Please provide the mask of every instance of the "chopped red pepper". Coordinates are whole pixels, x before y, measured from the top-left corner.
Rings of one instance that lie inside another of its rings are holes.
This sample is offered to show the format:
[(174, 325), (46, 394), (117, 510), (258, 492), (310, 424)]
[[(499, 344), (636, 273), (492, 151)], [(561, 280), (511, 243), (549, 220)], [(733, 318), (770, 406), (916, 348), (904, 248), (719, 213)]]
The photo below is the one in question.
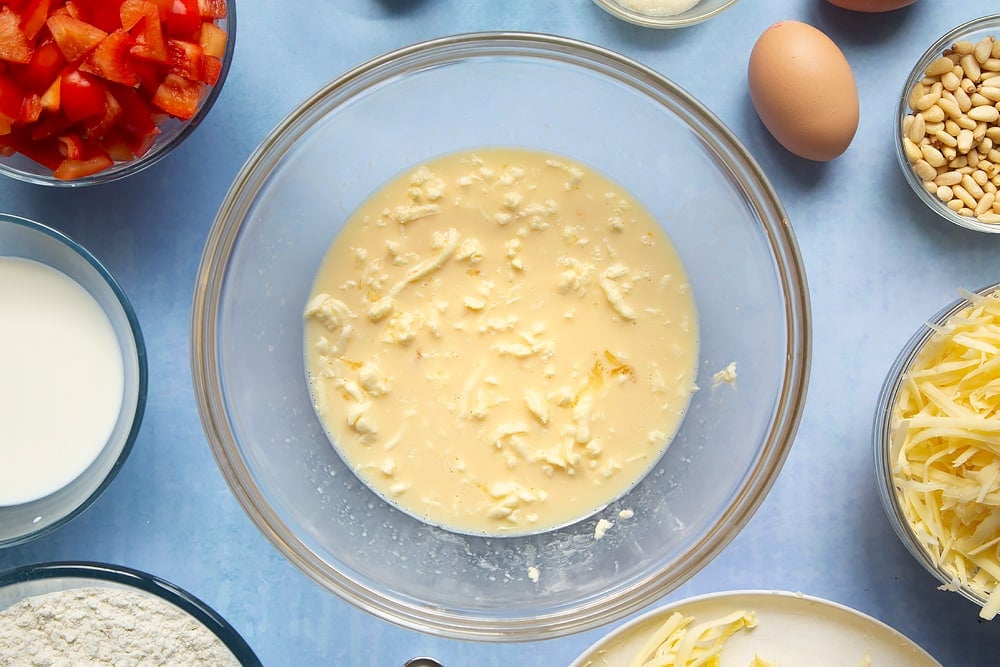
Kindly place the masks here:
[(50, 0), (30, 0), (25, 8), (21, 12), (20, 27), (25, 36), (29, 40), (34, 40), (44, 25), (48, 16), (50, 7)]
[(69, 15), (55, 14), (48, 18), (46, 23), (57, 45), (68, 62), (74, 63), (86, 56), (93, 49), (107, 36), (107, 32)]
[(20, 25), (20, 18), (8, 5), (0, 6), (0, 60), (18, 63), (29, 63), (32, 51), (29, 41)]
[(109, 34), (97, 47), (80, 67), (82, 71), (92, 73), (106, 80), (130, 86), (138, 85), (139, 77), (131, 66), (128, 56), (132, 41), (130, 35), (121, 28)]
[(196, 113), (208, 87), (219, 83), (229, 35), (214, 22), (227, 16), (226, 0), (0, 0), (0, 158), (18, 152), (52, 170), (57, 178), (79, 178), (104, 169), (117, 161), (127, 161), (146, 155), (161, 134), (160, 123), (171, 117), (186, 121)]
[(63, 115), (72, 122), (78, 122), (103, 113), (105, 109), (105, 93), (106, 87), (94, 76), (78, 70), (71, 70), (63, 75), (61, 81), (60, 107)]

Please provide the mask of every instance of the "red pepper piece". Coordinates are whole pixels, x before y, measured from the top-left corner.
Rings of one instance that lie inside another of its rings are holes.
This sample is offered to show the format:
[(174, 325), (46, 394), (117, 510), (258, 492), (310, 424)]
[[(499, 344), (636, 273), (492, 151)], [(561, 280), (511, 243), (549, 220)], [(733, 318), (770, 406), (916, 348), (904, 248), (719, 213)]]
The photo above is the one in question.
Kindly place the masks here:
[(27, 90), (43, 93), (58, 78), (59, 74), (66, 64), (66, 60), (53, 40), (48, 39), (36, 48), (29, 62), (25, 65), (12, 66), (12, 71), (18, 83)]
[(224, 57), (227, 40), (227, 36), (226, 32), (213, 23), (207, 21), (203, 23), (199, 36), (199, 43), (205, 55), (220, 58)]
[(164, 22), (164, 32), (169, 35), (186, 39), (196, 40), (202, 21), (198, 5), (198, 0), (174, 0)]
[(121, 86), (111, 86), (111, 92), (122, 111), (118, 125), (124, 132), (130, 135), (144, 135), (158, 133), (158, 128), (151, 109), (149, 105), (139, 92), (133, 89)]
[(105, 112), (106, 99), (105, 95), (106, 87), (94, 76), (78, 70), (72, 70), (62, 75), (60, 108), (64, 116), (72, 122), (78, 122)]
[(101, 152), (93, 156), (86, 159), (65, 159), (55, 168), (53, 174), (55, 178), (62, 180), (74, 180), (97, 173), (113, 166), (113, 160), (105, 151), (101, 150)]
[(40, 95), (36, 93), (29, 93), (24, 96), (20, 113), (16, 122), (20, 125), (30, 124), (36, 122), (39, 118), (43, 109)]
[(3, 5), (0, 9), (0, 59), (16, 63), (28, 63), (32, 54), (32, 50), (28, 39), (20, 26), (20, 18), (9, 6)]
[(77, 133), (68, 133), (57, 137), (58, 145), (60, 152), (65, 158), (74, 159), (82, 159), (84, 155), (84, 147), (82, 138)]
[(53, 14), (47, 19), (46, 23), (56, 43), (68, 62), (74, 63), (83, 58), (99, 44), (108, 34), (103, 30), (71, 16), (62, 14)]
[(221, 72), (223, 67), (223, 61), (217, 57), (211, 56), (205, 56), (203, 60), (203, 75), (200, 79), (210, 86), (214, 86), (218, 81), (221, 76)]
[(199, 44), (183, 40), (167, 38), (168, 61), (170, 66), (169, 71), (191, 80), (201, 80), (203, 71), (203, 51)]
[(132, 45), (132, 39), (128, 32), (120, 29), (109, 34), (91, 53), (80, 67), (82, 71), (94, 74), (106, 80), (129, 86), (135, 86), (139, 84), (140, 79), (130, 64), (129, 51)]
[(112, 32), (120, 27), (119, 7), (120, 3), (118, 0), (67, 0), (67, 6), (75, 10), (74, 15), (92, 25), (106, 32)]
[(34, 40), (44, 25), (48, 16), (50, 7), (50, 0), (30, 0), (21, 13), (20, 27), (26, 37), (29, 41)]
[(204, 19), (215, 20), (227, 17), (227, 8), (225, 0), (197, 0), (200, 16)]
[(200, 99), (202, 86), (197, 82), (172, 73), (166, 76), (154, 95), (152, 101), (153, 105), (164, 111), (173, 117), (184, 120), (193, 117), (197, 110)]
[(24, 94), (20, 87), (13, 79), (6, 75), (0, 73), (0, 119), (9, 124), (15, 122), (20, 116), (24, 98)]
[(137, 57), (158, 62), (167, 62), (168, 54), (162, 30), (161, 19), (156, 5), (148, 0), (125, 0), (120, 7), (121, 26), (132, 35), (135, 41), (135, 45), (132, 49), (132, 54)]
[(105, 99), (103, 115), (94, 116), (81, 122), (84, 132), (84, 136), (90, 139), (98, 139), (104, 134), (117, 124), (122, 115), (123, 111), (120, 105), (109, 89), (105, 88), (104, 91)]

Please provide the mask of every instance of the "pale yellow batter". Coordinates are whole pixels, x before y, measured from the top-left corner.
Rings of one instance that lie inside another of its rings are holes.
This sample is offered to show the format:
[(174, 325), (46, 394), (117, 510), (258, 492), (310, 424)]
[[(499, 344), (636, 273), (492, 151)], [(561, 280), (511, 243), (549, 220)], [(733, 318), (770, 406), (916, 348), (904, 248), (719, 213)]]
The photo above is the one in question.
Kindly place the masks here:
[(345, 225), (320, 266), (305, 314), (305, 358), (315, 410), (342, 457), (367, 484), (406, 512), (459, 532), (496, 535), (539, 532), (587, 517), (627, 491), (654, 465), (676, 433), (694, 389), (698, 340), (697, 312), (686, 275), (672, 244), (646, 210), (617, 185), (589, 169), (548, 153), (502, 148), (443, 156), (393, 181), (368, 200)]

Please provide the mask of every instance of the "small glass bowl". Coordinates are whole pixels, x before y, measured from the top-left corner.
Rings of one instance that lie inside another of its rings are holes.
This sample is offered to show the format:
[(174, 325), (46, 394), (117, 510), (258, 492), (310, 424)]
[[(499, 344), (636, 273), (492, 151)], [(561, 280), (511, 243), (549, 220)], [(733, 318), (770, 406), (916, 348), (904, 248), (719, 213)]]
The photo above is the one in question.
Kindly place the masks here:
[(738, 0), (701, 0), (692, 7), (682, 12), (671, 14), (658, 13), (654, 10), (645, 11), (627, 6), (620, 0), (593, 0), (597, 5), (615, 17), (639, 26), (661, 29), (681, 28), (705, 21), (717, 15), (734, 5)]
[(51, 169), (18, 153), (5, 157), (0, 157), (0, 173), (18, 180), (39, 185), (70, 188), (109, 183), (139, 172), (153, 165), (166, 156), (192, 133), (209, 113), (220, 93), (228, 74), (235, 50), (236, 34), (236, 0), (226, 0), (227, 16), (217, 20), (216, 24), (227, 33), (227, 41), (220, 74), (217, 82), (203, 93), (196, 113), (189, 119), (166, 118), (158, 123), (160, 133), (148, 151), (140, 157), (127, 161), (117, 161), (109, 168), (87, 176), (71, 180), (64, 180), (54, 177)]
[(54, 562), (22, 566), (0, 572), (0, 612), (29, 597), (84, 588), (97, 588), (127, 590), (154, 597), (184, 612), (217, 637), (240, 663), (246, 667), (256, 667), (262, 664), (249, 645), (232, 625), (206, 604), (191, 594), (173, 584), (146, 573), (121, 566), (91, 562)]
[[(970, 300), (960, 297), (940, 310), (908, 340), (892, 364), (878, 396), (873, 427), (874, 462), (878, 488), (884, 510), (895, 533), (912, 556), (948, 590), (955, 588), (955, 576), (939, 564), (922, 542), (907, 516), (894, 481), (894, 458), (898, 449), (895, 445), (895, 407), (910, 368), (940, 326), (957, 313), (970, 305)], [(988, 600), (982, 593), (965, 586), (958, 586), (956, 590), (964, 597), (980, 606), (984, 606)], [(1000, 290), (1000, 282), (975, 291), (982, 296)]]
[(143, 338), (135, 312), (123, 291), (105, 267), (87, 250), (62, 233), (36, 222), (0, 212), (0, 256), (20, 257), (40, 262), (60, 271), (76, 281), (96, 299), (112, 324), (122, 355), (124, 375), (124, 391), (117, 421), (105, 445), (94, 461), (78, 477), (62, 488), (38, 499), (15, 505), (0, 505), (0, 548), (22, 543), (46, 533), (62, 525), (80, 513), (99, 497), (117, 474), (129, 454), (140, 427), (147, 394), (147, 361)]
[[(921, 56), (908, 76), (902, 89), (896, 113), (895, 131), (896, 135), (894, 142), (899, 163), (907, 183), (925, 205), (931, 210), (952, 223), (968, 229), (990, 233), (1000, 233), (1000, 222), (992, 223), (982, 222), (973, 217), (959, 214), (948, 208), (936, 194), (925, 189), (923, 180), (917, 175), (906, 154), (903, 139), (903, 121), (911, 112), (909, 101), (910, 94), (914, 87), (923, 77), (927, 66), (939, 57), (956, 42), (966, 40), (975, 43), (987, 36), (993, 36), (1000, 42), (1000, 13), (975, 19), (951, 29), (931, 45)], [(1000, 123), (995, 122), (991, 124), (1000, 128)]]

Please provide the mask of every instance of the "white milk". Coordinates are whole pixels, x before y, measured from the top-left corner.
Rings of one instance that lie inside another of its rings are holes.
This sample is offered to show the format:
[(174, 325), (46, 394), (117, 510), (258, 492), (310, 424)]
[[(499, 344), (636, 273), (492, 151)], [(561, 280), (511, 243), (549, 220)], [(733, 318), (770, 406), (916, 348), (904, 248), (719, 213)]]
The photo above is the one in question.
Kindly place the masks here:
[(0, 257), (0, 463), (0, 506), (28, 502), (59, 490), (81, 474), (96, 458), (116, 425), (124, 390), (124, 370), (121, 350), (112, 326), (99, 304), (84, 288), (68, 276), (42, 263), (18, 257)]

